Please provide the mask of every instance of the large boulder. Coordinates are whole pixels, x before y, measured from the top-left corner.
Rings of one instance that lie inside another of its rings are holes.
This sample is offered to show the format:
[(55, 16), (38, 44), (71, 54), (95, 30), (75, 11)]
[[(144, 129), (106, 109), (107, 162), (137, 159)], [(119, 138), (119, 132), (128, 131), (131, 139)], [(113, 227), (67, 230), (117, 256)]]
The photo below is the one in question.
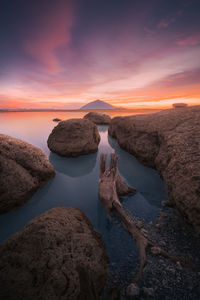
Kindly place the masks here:
[(111, 120), (110, 116), (109, 115), (97, 112), (90, 112), (84, 116), (84, 119), (87, 119), (95, 123), (96, 124), (101, 125), (105, 125), (110, 124)]
[(13, 300), (34, 300), (39, 299), (46, 300), (77, 300), (92, 300), (99, 299), (100, 295), (105, 283), (107, 271), (107, 258), (102, 240), (100, 235), (94, 231), (91, 224), (83, 212), (77, 209), (69, 207), (58, 207), (50, 210), (30, 221), (23, 229), (12, 236), (7, 241), (0, 245), (0, 299)]
[(88, 120), (84, 119), (80, 119), (71, 119), (64, 121), (60, 122), (53, 130), (49, 137), (47, 142), (48, 146), (51, 151), (60, 155), (60, 156), (71, 157), (76, 157), (80, 155), (93, 153), (98, 151), (98, 145), (100, 141), (100, 136), (96, 125), (92, 122)]
[(177, 110), (172, 109), (153, 114), (145, 115), (140, 115), (128, 117), (117, 117), (112, 120), (109, 129), (109, 134), (113, 137), (117, 138), (119, 145), (137, 158), (141, 162), (145, 165), (156, 168), (164, 180), (167, 188), (169, 199), (174, 206), (178, 208), (181, 213), (192, 223), (198, 232), (200, 232), (200, 106), (188, 107)]
[(55, 174), (55, 172), (46, 155), (38, 148), (21, 140), (11, 137), (6, 135), (0, 134), (0, 213), (4, 213), (17, 208), (25, 203), (36, 191), (40, 187), (46, 184)]

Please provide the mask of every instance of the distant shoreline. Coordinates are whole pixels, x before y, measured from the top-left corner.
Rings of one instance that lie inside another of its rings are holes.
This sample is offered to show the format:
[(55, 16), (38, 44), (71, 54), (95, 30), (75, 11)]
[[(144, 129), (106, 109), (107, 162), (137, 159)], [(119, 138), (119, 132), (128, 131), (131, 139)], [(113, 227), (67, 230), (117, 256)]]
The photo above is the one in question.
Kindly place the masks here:
[(72, 110), (68, 109), (31, 109), (24, 110), (22, 109), (16, 110), (12, 110), (0, 109), (0, 113), (17, 112), (87, 112), (91, 111), (108, 112), (133, 112), (156, 111), (160, 111), (168, 108), (161, 109), (157, 108), (140, 108), (136, 109), (136, 108), (134, 109), (76, 109)]

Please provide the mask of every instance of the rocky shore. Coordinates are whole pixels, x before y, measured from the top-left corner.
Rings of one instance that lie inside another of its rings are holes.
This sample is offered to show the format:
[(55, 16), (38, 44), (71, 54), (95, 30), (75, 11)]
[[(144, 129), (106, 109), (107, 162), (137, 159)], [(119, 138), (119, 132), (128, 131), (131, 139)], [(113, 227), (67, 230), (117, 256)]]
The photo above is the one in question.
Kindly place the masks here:
[[(136, 289), (132, 291), (132, 297), (127, 297), (127, 287), (132, 281), (137, 271), (138, 263), (134, 252), (128, 253), (128, 256), (126, 266), (124, 266), (123, 271), (119, 272), (116, 270), (116, 266), (110, 265), (110, 272), (109, 270), (107, 285), (102, 298), (104, 300), (129, 300), (133, 299), (146, 300), (158, 300), (162, 299), (167, 300), (178, 300), (182, 299), (187, 300), (191, 299), (196, 300), (200, 300), (200, 259), (199, 255), (200, 251), (200, 240), (198, 235), (193, 229), (191, 225), (185, 222), (180, 213), (176, 209), (168, 208), (162, 211), (155, 221), (147, 224), (142, 223), (138, 218), (131, 216), (132, 220), (145, 235), (157, 245), (173, 255), (184, 257), (188, 259), (195, 264), (196, 269), (184, 266), (179, 261), (174, 262), (161, 256), (155, 255), (149, 250), (147, 254), (147, 262), (141, 279)], [(110, 294), (110, 298), (108, 298), (107, 294)]]
[(153, 114), (132, 116), (128, 117), (116, 117), (110, 122), (109, 133), (112, 137), (116, 138), (120, 146), (125, 150), (132, 154), (142, 163), (157, 170), (165, 182), (168, 193), (170, 204), (178, 209), (189, 221), (195, 228), (197, 232), (200, 232), (200, 106), (168, 110)]
[[(132, 154), (143, 164), (156, 169), (165, 182), (169, 198), (169, 205), (175, 208), (164, 207), (156, 221), (146, 224), (127, 212), (136, 227), (154, 244), (174, 256), (184, 257), (195, 265), (195, 267), (187, 266), (156, 254), (149, 249), (147, 253), (147, 262), (137, 286), (132, 286), (127, 295), (127, 288), (133, 280), (137, 272), (139, 262), (135, 251), (128, 253), (124, 267), (120, 272), (116, 265), (110, 264), (107, 277), (107, 258), (103, 242), (100, 235), (94, 231), (92, 225), (82, 211), (69, 207), (60, 207), (54, 208), (33, 219), (21, 230), (12, 236), (0, 246), (0, 299), (16, 300), (37, 299), (52, 300), (77, 299), (126, 300), (133, 299), (200, 300), (200, 240), (199, 236), (200, 230), (200, 107), (189, 107), (173, 110), (167, 110), (155, 114), (126, 117), (115, 117), (110, 123), (109, 134), (118, 140), (119, 145), (125, 150)], [(0, 180), (0, 211), (4, 212), (22, 205), (33, 193), (37, 188), (45, 184), (55, 173), (47, 158), (41, 150), (24, 142), (4, 135), (0, 135), (0, 174), (4, 174)], [(72, 119), (60, 122), (53, 130), (48, 139), (48, 146), (54, 152), (62, 156), (77, 156), (97, 151), (100, 138), (97, 127), (92, 120), (83, 119)], [(118, 227), (122, 226), (118, 218), (114, 216), (114, 221)], [(191, 223), (185, 222), (185, 217)]]

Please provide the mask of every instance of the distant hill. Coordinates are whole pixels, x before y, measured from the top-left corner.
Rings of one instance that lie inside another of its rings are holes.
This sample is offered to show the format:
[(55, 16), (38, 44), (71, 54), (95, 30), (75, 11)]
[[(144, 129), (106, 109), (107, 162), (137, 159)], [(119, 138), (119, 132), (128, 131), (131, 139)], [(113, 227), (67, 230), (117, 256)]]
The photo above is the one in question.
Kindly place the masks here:
[(93, 101), (81, 107), (80, 109), (86, 110), (95, 109), (115, 109), (115, 107), (103, 101), (99, 100), (94, 100), (96, 101)]

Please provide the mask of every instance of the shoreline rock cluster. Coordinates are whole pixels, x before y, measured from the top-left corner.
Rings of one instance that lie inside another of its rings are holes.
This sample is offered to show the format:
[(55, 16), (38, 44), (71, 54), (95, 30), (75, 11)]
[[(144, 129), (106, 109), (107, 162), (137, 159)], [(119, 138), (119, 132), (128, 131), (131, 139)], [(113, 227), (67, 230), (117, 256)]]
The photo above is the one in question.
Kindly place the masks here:
[(128, 117), (117, 117), (112, 120), (108, 131), (111, 136), (117, 139), (120, 147), (132, 154), (142, 163), (157, 170), (165, 182), (171, 204), (177, 208), (193, 225), (198, 232), (200, 232), (200, 142), (200, 106), (189, 107), (178, 110), (168, 110), (153, 114), (132, 116)]
[[(21, 230), (12, 236), (0, 246), (0, 299), (31, 299), (99, 299), (105, 285), (107, 273), (107, 258), (104, 245), (100, 235), (94, 231), (90, 222), (81, 210), (69, 207), (58, 207), (50, 210), (32, 220)], [(110, 118), (89, 113), (82, 119), (72, 119), (60, 122), (53, 130), (48, 139), (48, 145), (51, 151), (63, 156), (72, 157), (97, 152), (100, 138), (96, 124), (110, 124), (109, 133), (112, 137), (116, 138), (121, 148), (132, 154), (142, 163), (157, 170), (166, 184), (171, 205), (177, 208), (192, 224), (199, 233), (200, 230), (200, 106), (171, 110), (167, 110), (155, 114)], [(44, 153), (39, 149), (23, 141), (0, 134), (0, 174), (4, 174), (0, 178), (0, 213), (4, 213), (25, 203), (37, 189), (55, 175), (55, 171)], [(194, 299), (199, 299), (200, 289), (197, 272), (162, 258), (158, 259), (149, 252), (143, 278), (136, 292), (134, 289), (128, 292), (135, 294), (136, 299), (171, 299), (176, 287), (182, 291), (177, 290), (176, 299), (187, 296)], [(198, 250), (200, 246), (197, 237), (192, 230), (175, 211), (168, 209), (166, 214), (162, 213), (157, 223), (145, 225), (138, 221), (142, 230), (148, 234), (150, 238), (168, 251), (175, 254), (186, 255), (199, 265)], [(126, 292), (121, 292), (121, 299), (126, 299)], [(106, 297), (112, 285), (108, 282)], [(192, 243), (192, 251), (188, 245), (189, 238)], [(119, 290), (114, 299), (119, 299)]]

